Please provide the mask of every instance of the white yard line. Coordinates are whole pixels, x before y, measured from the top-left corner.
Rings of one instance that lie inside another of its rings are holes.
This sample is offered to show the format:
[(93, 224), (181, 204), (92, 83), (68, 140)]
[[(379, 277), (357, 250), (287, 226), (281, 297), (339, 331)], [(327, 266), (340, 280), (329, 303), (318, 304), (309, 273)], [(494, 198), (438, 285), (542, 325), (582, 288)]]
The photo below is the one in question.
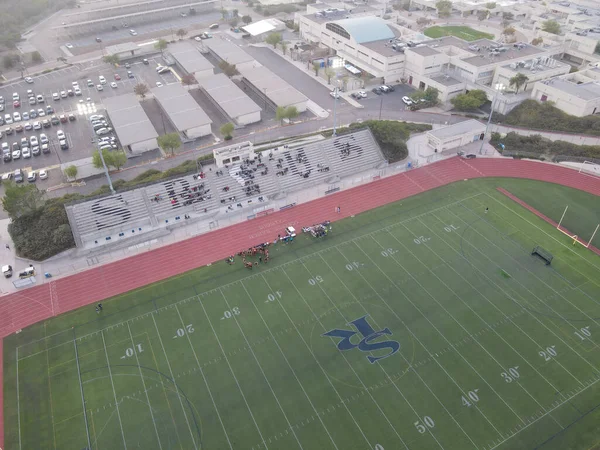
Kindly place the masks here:
[(194, 435), (189, 422), (185, 408), (183, 404), (182, 397), (181, 393), (179, 392), (179, 388), (175, 380), (175, 377), (172, 370), (162, 339), (156, 323), (156, 321), (153, 312), (149, 315), (151, 315), (163, 353), (168, 366), (171, 377), (171, 379), (178, 397), (183, 414), (195, 448), (197, 450), (197, 446), (195, 440)]
[[(472, 439), (460, 424), (421, 376), (415, 368), (410, 363), (401, 351), (400, 354), (407, 365), (419, 379), (440, 405), (471, 443), (477, 450), (477, 446)], [(382, 297), (368, 280), (363, 275), (359, 268), (355, 272), (367, 283), (369, 287), (390, 310), (409, 332), (430, 355), (433, 355), (411, 330), (390, 307), (386, 300)], [(368, 314), (368, 312), (362, 303), (358, 301), (352, 290), (346, 284), (325, 259), (320, 255), (321, 259), (353, 298), (358, 302), (365, 313)], [(423, 416), (418, 413), (413, 405), (408, 400), (396, 384), (392, 383), (395, 388), (415, 414), (418, 420)], [(456, 386), (464, 396), (467, 394), (441, 365), (437, 359), (434, 360)], [(338, 252), (347, 262), (351, 262), (342, 252), (339, 248)], [(391, 377), (384, 368), (380, 366), (387, 378), (391, 381)], [(346, 322), (348, 321), (334, 303), (334, 305)], [(501, 435), (494, 425), (488, 419), (488, 423)], [(476, 407), (476, 408), (487, 421), (487, 417)], [(372, 318), (374, 324), (381, 329), (377, 324), (375, 318)], [(428, 431), (433, 435), (432, 429), (428, 427)]]
[[(56, 450), (56, 433), (55, 429), (54, 416), (52, 396), (51, 382), (50, 369), (49, 354), (47, 346), (46, 349), (46, 360), (47, 366), (48, 382), (49, 396), (51, 413), (50, 418), (52, 425), (53, 439), (54, 449)], [(46, 334), (47, 322), (44, 322), (44, 330)]]
[(204, 312), (213, 333), (216, 339), (220, 349), (224, 357), (226, 362), (233, 377), (249, 412), (253, 422), (256, 428), (264, 446), (267, 450), (268, 447), (254, 416), (250, 407), (237, 378), (230, 363), (225, 351), (222, 346), (219, 338), (213, 326), (209, 316), (205, 308), (203, 303), (200, 298), (198, 300)]
[(128, 322), (127, 325), (128, 330), (137, 365), (138, 365), (139, 373), (142, 383), (148, 404), (149, 409), (158, 443), (161, 450), (162, 450), (162, 446), (156, 424), (152, 408), (143, 374), (142, 373), (141, 367), (138, 356), (137, 351), (131, 330)]
[[(307, 393), (296, 372), (293, 368), (289, 361), (284, 352), (275, 338), (271, 329), (268, 325), (257, 306), (252, 297), (243, 283), (241, 283), (242, 287), (243, 287), (260, 317), (262, 321), (269, 333), (273, 341), (276, 345), (291, 371), (303, 392), (305, 396), (331, 441), (334, 447), (338, 450), (338, 448), (333, 438), (328, 429), (324, 423), (313, 403)], [(270, 285), (267, 281), (263, 275), (263, 280), (271, 292), (273, 292)]]
[[(91, 447), (91, 443), (89, 431), (89, 427), (87, 417), (87, 411), (86, 409), (84, 393), (82, 381), (79, 361), (77, 343), (74, 336), (73, 341), (75, 350), (77, 370), (81, 396), (83, 412), (86, 430), (86, 435), (89, 449)], [(73, 331), (73, 335), (75, 336), (75, 331)]]
[[(300, 448), (300, 449), (304, 449), (290, 422), (288, 417), (283, 408), (264, 371), (252, 347), (239, 323), (234, 313), (233, 318), (238, 328), (242, 335), (247, 347), (250, 351), (265, 380), (283, 415), (288, 425), (289, 430), (290, 429)], [(228, 310), (231, 310), (231, 307), (225, 295), (221, 289), (222, 296), (225, 301)], [(242, 283), (242, 286), (249, 297), (250, 296), (246, 289)]]
[[(585, 358), (550, 328), (536, 317), (537, 316), (528, 310), (529, 315), (533, 318), (551, 333), (566, 346), (577, 355), (595, 371), (599, 370)], [(463, 241), (480, 254), (490, 262), (493, 267), (503, 270), (499, 265), (483, 252), (473, 245), (469, 240), (466, 239)], [(524, 287), (526, 291), (536, 298), (564, 320), (567, 321), (552, 308), (544, 302), (529, 289), (516, 280), (514, 281)], [(520, 303), (504, 289), (500, 288), (508, 298), (512, 299), (517, 304), (522, 307), (521, 303)], [(583, 383), (571, 374), (581, 385)], [(465, 224), (467, 224), (463, 219), (459, 219)], [(569, 370), (565, 368), (565, 370)]]
[[(340, 401), (344, 406), (357, 428), (360, 432), (368, 446), (371, 448), (371, 444), (345, 402), (343, 400), (337, 389), (332, 382), (330, 377), (323, 367), (310, 346), (297, 328), (294, 322), (285, 308), (280, 302), (279, 304), (286, 315), (289, 321), (293, 324), (296, 329), (297, 333), (303, 342), (317, 364), (325, 376)], [(313, 311), (307, 303), (305, 298), (296, 285), (283, 268), (280, 269), (293, 286), (299, 296), (300, 296), (311, 312), (316, 320), (320, 323), (318, 316)], [(369, 392), (368, 389), (362, 392)], [(370, 393), (371, 399), (373, 399)], [(320, 325), (324, 328), (322, 324)]]
[(118, 417), (124, 446), (124, 449), (127, 450), (127, 446), (125, 438), (124, 433), (123, 425), (121, 419), (119, 407), (119, 403), (116, 395), (116, 391), (114, 385), (114, 381), (112, 376), (112, 372), (109, 359), (105, 341), (104, 334), (102, 331), (101, 335), (103, 343), (110, 379), (114, 396), (115, 403)]
[[(197, 364), (206, 387), (212, 403), (224, 433), (227, 441), (230, 448), (233, 449), (233, 448), (223, 422), (212, 393), (209, 386), (208, 382), (203, 371), (196, 352), (188, 333), (186, 332), (187, 339)], [(175, 308), (178, 314), (182, 326), (186, 330), (185, 324), (182, 317), (178, 307), (175, 304)]]
[[(467, 283), (483, 298), (495, 309), (506, 318), (508, 317), (500, 308), (478, 289), (449, 263), (445, 260), (427, 244), (425, 242), (424, 246), (431, 251), (439, 258), (455, 273)], [(529, 366), (549, 384), (555, 392), (560, 391), (548, 380), (522, 355), (507, 342), (496, 330), (492, 328), (495, 334), (502, 340)], [(490, 325), (457, 294), (433, 272), (432, 272), (441, 282), (475, 314), (489, 327)], [(542, 345), (540, 344), (527, 333), (517, 324), (511, 318), (510, 321), (517, 329), (540, 349), (543, 349)], [(459, 257), (463, 257), (457, 250), (444, 239), (442, 239), (445, 245), (455, 252)], [(477, 269), (491, 284), (498, 288), (503, 289), (492, 280)], [(440, 235), (420, 220), (419, 220), (428, 230), (439, 237)], [(390, 233), (393, 238), (400, 243), (398, 239)], [(567, 369), (567, 373), (572, 375)], [(578, 382), (580, 381), (575, 378)]]
[[(19, 450), (23, 449), (22, 448), (21, 441), (21, 433), (20, 412), (20, 401), (19, 378), (19, 359), (18, 355), (19, 351), (19, 347), (16, 350), (16, 386), (17, 404), (18, 434)], [(85, 404), (84, 407), (85, 409)]]
[[(389, 277), (359, 245), (355, 244), (360, 251), (381, 271), (383, 275), (395, 284), (397, 289), (413, 306), (422, 316), (438, 333), (453, 349), (465, 362), (482, 380), (494, 393), (513, 413), (521, 422), (525, 423), (523, 419), (503, 398), (479, 372), (477, 369), (475, 369), (462, 353), (458, 351), (446, 337), (430, 320), (421, 310), (405, 293), (402, 289), (393, 282)], [(412, 275), (398, 260), (393, 254), (389, 257), (408, 274), (419, 286), (429, 296), (464, 330), (475, 343), (481, 347), (484, 352), (490, 356), (502, 370), (506, 370), (499, 361), (484, 348), (451, 314), (429, 293), (419, 281), (415, 279)], [(372, 238), (383, 250), (384, 247)]]

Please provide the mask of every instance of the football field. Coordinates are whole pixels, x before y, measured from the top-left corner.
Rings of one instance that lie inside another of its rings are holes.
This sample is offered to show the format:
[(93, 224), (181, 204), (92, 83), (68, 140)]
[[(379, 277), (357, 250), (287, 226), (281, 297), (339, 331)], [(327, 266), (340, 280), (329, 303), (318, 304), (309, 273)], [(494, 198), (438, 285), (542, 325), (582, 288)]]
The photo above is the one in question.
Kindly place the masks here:
[[(543, 189), (544, 183), (490, 179), (456, 183), (333, 224), (332, 232), (323, 238), (299, 236), (293, 243), (270, 245), (271, 262), (245, 270), (238, 256), (232, 266), (220, 262), (106, 301), (99, 315), (89, 306), (33, 326), (4, 340), (4, 398), (8, 449), (158, 449), (162, 450), (223, 449), (387, 449), (590, 449), (600, 438), (594, 434), (600, 407), (600, 258), (496, 191), (496, 186), (526, 190)], [(600, 212), (599, 198), (562, 187), (565, 197), (573, 196)], [(530, 252), (537, 244), (555, 255), (550, 267)]]

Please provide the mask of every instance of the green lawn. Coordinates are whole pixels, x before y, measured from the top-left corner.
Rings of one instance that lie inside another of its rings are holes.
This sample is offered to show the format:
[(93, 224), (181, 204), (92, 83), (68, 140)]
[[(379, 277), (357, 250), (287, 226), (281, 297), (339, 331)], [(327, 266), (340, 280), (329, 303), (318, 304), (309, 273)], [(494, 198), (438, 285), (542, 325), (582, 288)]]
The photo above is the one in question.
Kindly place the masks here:
[[(334, 224), (332, 234), (319, 240), (303, 236), (288, 245), (272, 245), (270, 265), (249, 270), (221, 262), (104, 302), (104, 311), (98, 317), (92, 305), (26, 329), (4, 340), (6, 448), (11, 449), (253, 449), (531, 449), (545, 442), (543, 449), (587, 449), (597, 441), (597, 424), (600, 419), (600, 357), (596, 341), (600, 339), (600, 259), (495, 190), (498, 185), (533, 202), (545, 192), (571, 203), (574, 215), (588, 216), (586, 211), (600, 211), (600, 198), (572, 190), (537, 182), (507, 179), (487, 179), (456, 183)], [(529, 254), (533, 245), (541, 245), (556, 256), (550, 268)], [(559, 201), (538, 199), (537, 207), (543, 210)], [(591, 217), (579, 223), (587, 229), (593, 221)]]
[(485, 38), (493, 40), (494, 39), (494, 35), (476, 30), (466, 26), (433, 26), (424, 30), (425, 35), (432, 38), (438, 38), (446, 36), (455, 36), (468, 41), (472, 41)]

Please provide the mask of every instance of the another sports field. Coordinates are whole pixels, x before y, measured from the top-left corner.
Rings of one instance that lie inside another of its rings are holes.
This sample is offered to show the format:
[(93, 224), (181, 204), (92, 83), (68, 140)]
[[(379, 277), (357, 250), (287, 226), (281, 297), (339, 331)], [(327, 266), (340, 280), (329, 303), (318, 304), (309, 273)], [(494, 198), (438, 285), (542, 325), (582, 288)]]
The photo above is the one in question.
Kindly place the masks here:
[(425, 35), (432, 38), (438, 38), (446, 36), (455, 36), (470, 42), (478, 39), (494, 39), (494, 35), (476, 30), (466, 26), (433, 26), (424, 30)]
[[(597, 443), (600, 399), (600, 259), (495, 190), (499, 186), (537, 201), (537, 209), (555, 208), (562, 214), (561, 202), (570, 202), (570, 224), (580, 236), (589, 238), (600, 212), (600, 199), (581, 192), (527, 180), (487, 179), (455, 183), (334, 224), (332, 233), (321, 240), (303, 236), (290, 243), (271, 246), (271, 261), (251, 271), (243, 268), (238, 257), (233, 267), (221, 262), (107, 301), (99, 316), (92, 305), (29, 328), (4, 340), (6, 447), (11, 450), (152, 449), (386, 449), (588, 449)], [(556, 256), (550, 267), (529, 253), (539, 244)]]

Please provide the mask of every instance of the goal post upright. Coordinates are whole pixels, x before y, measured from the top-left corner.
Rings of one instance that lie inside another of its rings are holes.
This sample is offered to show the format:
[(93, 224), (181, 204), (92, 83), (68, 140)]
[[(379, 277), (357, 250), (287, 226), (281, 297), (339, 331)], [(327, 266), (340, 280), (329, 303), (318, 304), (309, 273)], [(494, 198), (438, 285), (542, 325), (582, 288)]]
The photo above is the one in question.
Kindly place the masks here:
[(565, 209), (557, 226), (557, 229), (560, 229), (561, 224), (564, 217), (565, 216), (569, 206), (567, 205), (565, 208)]
[(591, 237), (586, 246), (586, 248), (589, 248), (597, 232), (600, 227), (600, 224), (598, 224), (593, 233)]

